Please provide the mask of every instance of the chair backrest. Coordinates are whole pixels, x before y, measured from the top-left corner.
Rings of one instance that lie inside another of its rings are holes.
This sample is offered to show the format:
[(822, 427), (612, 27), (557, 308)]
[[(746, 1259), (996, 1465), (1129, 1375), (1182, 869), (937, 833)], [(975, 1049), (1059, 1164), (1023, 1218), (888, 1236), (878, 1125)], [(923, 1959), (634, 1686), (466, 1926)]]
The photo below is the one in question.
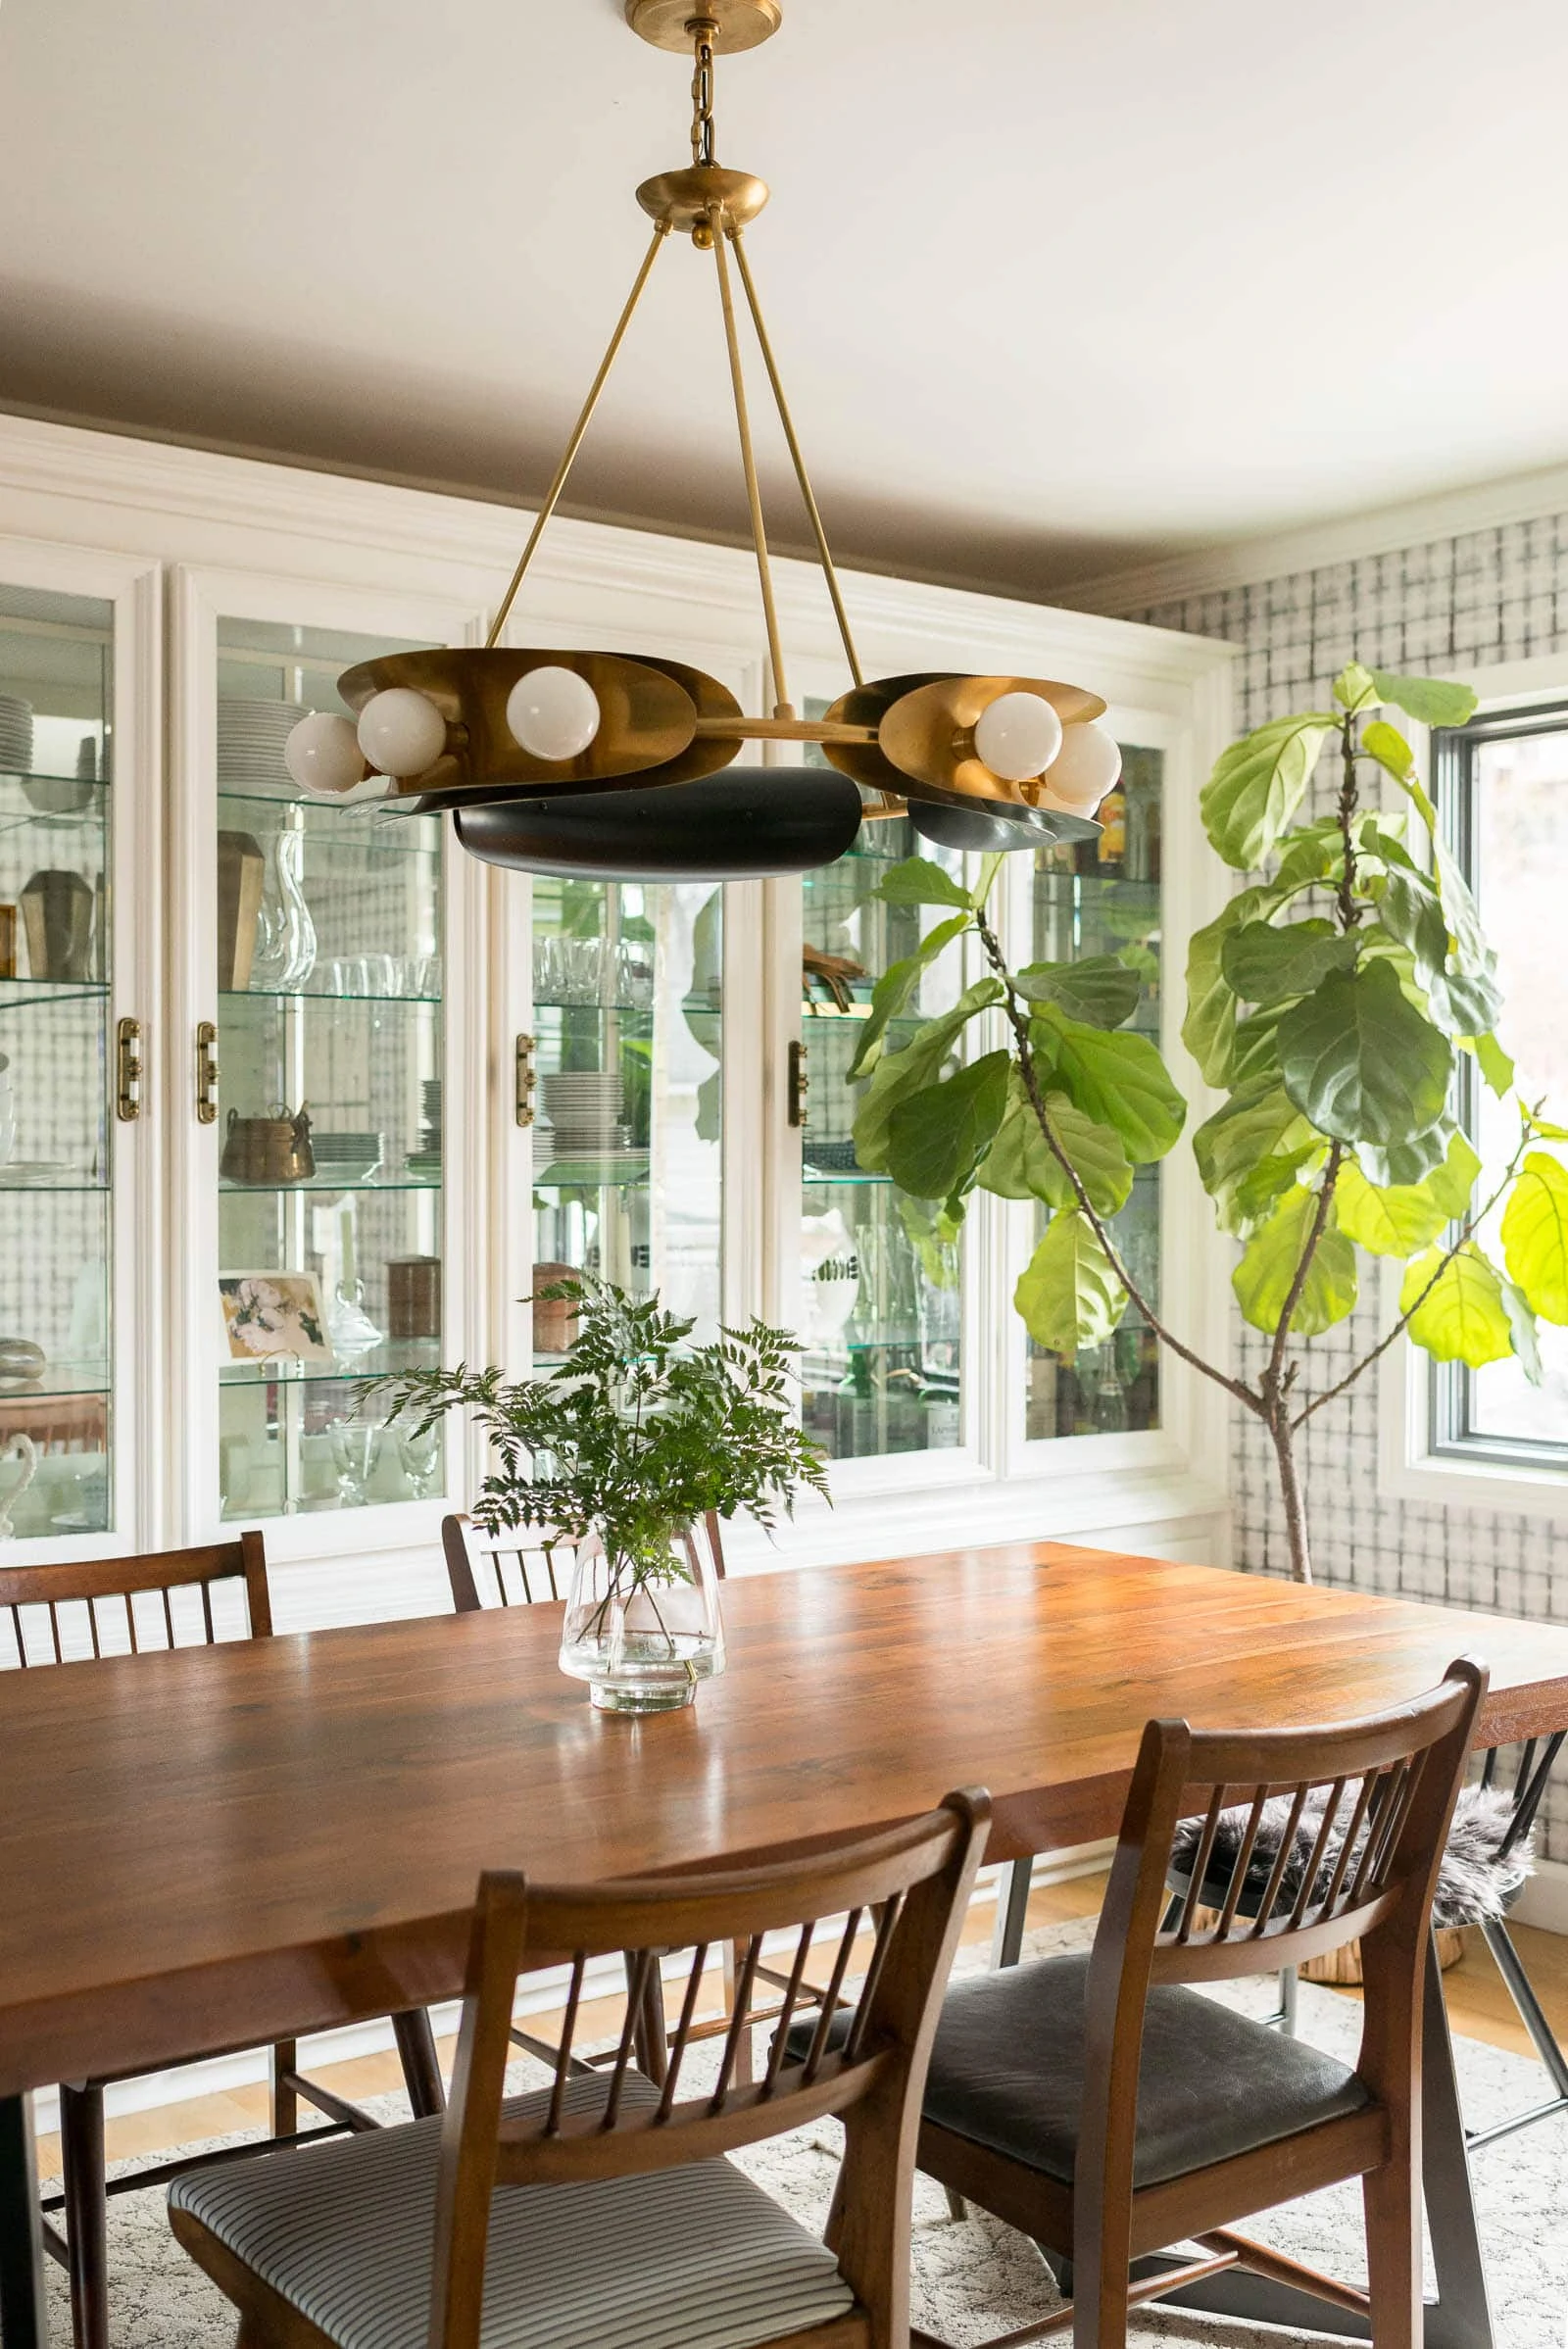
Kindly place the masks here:
[[(1365, 2015), (1359, 2072), (1378, 2100), (1408, 2107), (1419, 2047), (1420, 1988), (1434, 1888), (1488, 1680), (1486, 1666), (1461, 1657), (1436, 1690), (1387, 1713), (1339, 1725), (1279, 1731), (1200, 1734), (1182, 1720), (1152, 1721), (1144, 1736), (1090, 1965), (1086, 2001), (1086, 2094), (1079, 2149), (1078, 2178), (1130, 2181), (1144, 2012), (1150, 1985), (1212, 1981), (1279, 1970), (1359, 1939), (1365, 1985)], [(1167, 1914), (1172, 1838), (1180, 1819), (1199, 1815), (1203, 1821), (1198, 1851), (1174, 1914)], [(1211, 1868), (1224, 1813), (1241, 1805), (1243, 1822), (1220, 1884)]]
[[(467, 1516), (448, 1513), (442, 1520), (442, 1544), (456, 1612), (465, 1612), (486, 1607), (524, 1605), (567, 1596), (577, 1546), (572, 1539), (543, 1525), (523, 1525), (494, 1536), (480, 1536)], [(683, 1538), (694, 1574), (704, 1543), (720, 1580), (725, 1572), (720, 1527), (717, 1512), (710, 1512), (699, 1528), (689, 1529)]]
[[(697, 2162), (837, 2113), (844, 2119), (847, 2152), (828, 2238), (851, 2288), (887, 2321), (875, 2339), (906, 2338), (913, 2152), (920, 2097), (942, 1994), (990, 1824), (989, 1797), (974, 1790), (951, 1793), (938, 1810), (897, 1829), (844, 1842), (806, 1858), (726, 1874), (696, 1872), (593, 1888), (531, 1887), (516, 1874), (484, 1875), (473, 1919), (462, 2028), (442, 2141), (430, 2349), (476, 2349), (491, 2194), (497, 2184), (591, 2181)], [(553, 2083), (538, 2112), (501, 2114), (514, 1995), (520, 1972), (570, 1956), (570, 1980)], [(589, 2083), (573, 2074), (573, 2044), (589, 1960), (624, 1952), (630, 1973), (626, 2017), (613, 2063)], [(765, 1934), (793, 1935), (783, 2005), (762, 2079), (739, 2083), (737, 2063)], [(739, 1955), (715, 2079), (681, 2086), (710, 1960), (734, 1945)], [(628, 2085), (637, 2019), (650, 1983), (679, 2009), (662, 2085)], [(819, 1931), (828, 1968), (827, 1992), (808, 2046), (789, 2047), (790, 2028)], [(852, 1989), (848, 1971), (861, 1926), (869, 1928), (870, 1948), (861, 1982)], [(848, 2034), (832, 2032), (834, 2014), (854, 2004)]]
[(58, 1663), (73, 1657), (214, 1643), (223, 1636), (214, 1613), (214, 1590), (231, 1584), (243, 1602), (244, 1627), (235, 1637), (269, 1637), (272, 1631), (263, 1534), (253, 1529), (224, 1543), (122, 1558), (0, 1568), (0, 1669)]

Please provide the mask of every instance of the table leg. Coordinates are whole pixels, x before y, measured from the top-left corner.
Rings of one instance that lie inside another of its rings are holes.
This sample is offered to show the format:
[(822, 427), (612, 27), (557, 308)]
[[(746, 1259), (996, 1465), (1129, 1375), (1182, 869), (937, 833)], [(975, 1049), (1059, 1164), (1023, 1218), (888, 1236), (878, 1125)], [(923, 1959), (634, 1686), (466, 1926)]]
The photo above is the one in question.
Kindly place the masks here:
[(1033, 1860), (1026, 1857), (1006, 1865), (998, 1887), (998, 1900), (991, 1960), (993, 1969), (1015, 1966), (1020, 1958), (1032, 1880)]
[(0, 2097), (0, 2340), (6, 2349), (48, 2349), (43, 2281), (43, 2262), (31, 2096)]
[[(1425, 2306), (1424, 2349), (1494, 2349), (1494, 2336), (1436, 1940), (1429, 1939), (1426, 1967), (1423, 2042), (1423, 2182), (1438, 2290)], [(1367, 2342), (1372, 2338), (1366, 2320), (1288, 2285), (1234, 2270), (1172, 2293), (1164, 2305), (1288, 2327), (1297, 2337), (1317, 2333)], [(1178, 2256), (1162, 2254), (1134, 2264), (1135, 2278), (1183, 2264)], [(1062, 2264), (1047, 2253), (1054, 2270)]]

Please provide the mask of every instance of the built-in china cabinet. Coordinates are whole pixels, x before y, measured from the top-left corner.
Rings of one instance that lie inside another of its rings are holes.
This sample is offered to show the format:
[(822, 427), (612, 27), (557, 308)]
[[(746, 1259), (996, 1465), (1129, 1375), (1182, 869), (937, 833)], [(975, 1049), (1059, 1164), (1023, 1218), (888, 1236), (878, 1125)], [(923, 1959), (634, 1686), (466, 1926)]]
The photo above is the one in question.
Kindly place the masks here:
[[(467, 857), (443, 820), (307, 802), (287, 777), (281, 743), (302, 710), (340, 710), (335, 679), (352, 662), (416, 644), (481, 642), (520, 535), (514, 512), (16, 420), (0, 424), (0, 1446), (26, 1435), (34, 1459), (0, 1462), (7, 1554), (36, 1560), (172, 1543), (260, 1522), (282, 1574), (281, 1619), (315, 1621), (418, 1606), (442, 1510), (461, 1503), (477, 1467), (461, 1428), (421, 1443), (356, 1404), (366, 1375), (442, 1361), (549, 1362), (570, 1340), (568, 1308), (529, 1291), (582, 1267), (662, 1296), (704, 1329), (760, 1311), (801, 1334), (803, 1418), (833, 1460), (834, 1512), (813, 1502), (780, 1541), (784, 1556), (849, 1557), (1013, 1533), (1103, 1536), (1215, 1554), (1222, 1542), (1223, 1419), (1130, 1323), (1073, 1363), (1030, 1347), (1009, 1297), (1036, 1237), (1033, 1208), (982, 1196), (956, 1245), (855, 1158), (850, 1065), (875, 976), (936, 918), (878, 896), (879, 878), (917, 844), (904, 820), (866, 824), (850, 856), (796, 882), (612, 884), (504, 873)], [(852, 575), (848, 593), (868, 675), (947, 667), (1069, 678), (1105, 696), (1125, 765), (1097, 842), (1009, 856), (997, 911), (1016, 959), (1116, 952), (1145, 982), (1136, 1023), (1174, 1048), (1185, 935), (1223, 893), (1195, 824), (1197, 784), (1228, 727), (1228, 652), (1196, 639), (928, 586)], [(738, 552), (571, 521), (547, 536), (508, 640), (661, 652), (703, 667), (760, 709), (766, 680), (753, 570)], [(1214, 1344), (1225, 1276), (1182, 1158), (1142, 1174), (1122, 1216), (1126, 1247), (1173, 1314)], [(843, 686), (828, 609), (813, 572), (782, 564), (779, 600), (799, 695), (819, 710)], [(939, 1011), (967, 980), (951, 950), (928, 966), (910, 1020)], [(764, 1544), (737, 1534), (735, 1566), (766, 1560)]]

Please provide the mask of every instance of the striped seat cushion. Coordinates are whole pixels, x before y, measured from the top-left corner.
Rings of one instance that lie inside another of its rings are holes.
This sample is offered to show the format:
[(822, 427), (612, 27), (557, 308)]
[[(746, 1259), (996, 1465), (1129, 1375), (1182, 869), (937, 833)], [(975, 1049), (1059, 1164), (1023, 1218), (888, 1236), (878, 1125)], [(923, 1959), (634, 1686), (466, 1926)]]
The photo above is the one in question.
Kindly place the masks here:
[[(849, 2314), (856, 2302), (830, 2252), (727, 2160), (593, 2183), (498, 2188), (493, 2198), (483, 2306), (482, 2349), (748, 2349)], [(171, 2188), (171, 2208), (187, 2211), (342, 2349), (426, 2349), (440, 2117), (188, 2175)], [(602, 2079), (570, 2082), (567, 2105), (580, 2110), (606, 2092)], [(623, 2103), (652, 2102), (657, 2094), (644, 2080), (628, 2077)], [(540, 2113), (549, 2096), (537, 2093), (509, 2102), (508, 2113)]]

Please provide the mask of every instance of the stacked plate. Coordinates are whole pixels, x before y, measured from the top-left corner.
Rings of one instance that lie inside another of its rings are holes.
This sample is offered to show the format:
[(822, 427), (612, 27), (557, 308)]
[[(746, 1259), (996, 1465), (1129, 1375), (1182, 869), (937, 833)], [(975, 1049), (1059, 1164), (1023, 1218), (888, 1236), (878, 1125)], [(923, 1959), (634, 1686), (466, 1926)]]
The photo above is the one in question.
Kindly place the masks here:
[(0, 771), (11, 773), (26, 773), (30, 771), (33, 754), (33, 717), (31, 705), (24, 699), (0, 694)]
[(312, 1131), (312, 1148), (318, 1180), (348, 1184), (366, 1181), (380, 1164), (385, 1149), (385, 1137), (381, 1132), (342, 1131)]
[(618, 1073), (598, 1071), (560, 1071), (544, 1074), (539, 1085), (546, 1115), (554, 1131), (554, 1150), (557, 1157), (579, 1157), (625, 1150), (629, 1135), (620, 1120), (623, 1101), (622, 1079)]
[(220, 790), (293, 791), (284, 761), (284, 745), (292, 729), (307, 712), (297, 703), (244, 698), (226, 698), (219, 701), (217, 726), (218, 779)]

